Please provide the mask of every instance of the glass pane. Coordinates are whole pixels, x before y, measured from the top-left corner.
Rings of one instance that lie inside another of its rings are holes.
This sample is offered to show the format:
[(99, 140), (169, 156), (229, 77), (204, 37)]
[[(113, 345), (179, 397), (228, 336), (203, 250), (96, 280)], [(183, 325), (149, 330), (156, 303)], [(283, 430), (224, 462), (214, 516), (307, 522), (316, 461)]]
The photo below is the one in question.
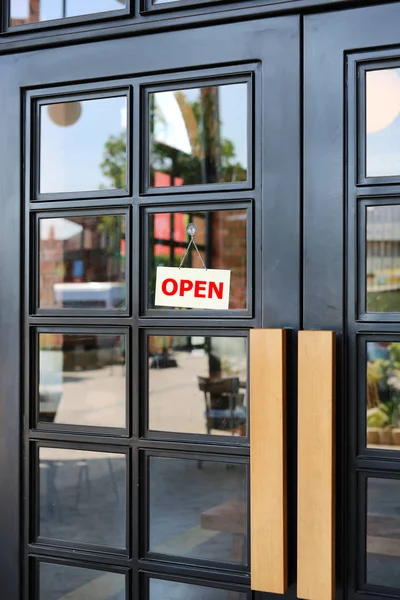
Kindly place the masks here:
[(126, 457), (122, 454), (65, 449), (61, 448), (41, 447), (39, 451), (40, 495), (40, 536), (62, 540), (125, 548), (126, 544)]
[(211, 560), (216, 562), (247, 563), (247, 471), (245, 464), (229, 463), (201, 460), (166, 458), (150, 458), (149, 472), (150, 482), (150, 551), (162, 554)]
[(63, 218), (40, 218), (39, 223), (39, 307), (45, 308), (95, 309), (106, 310), (126, 308), (125, 256), (125, 242), (126, 220), (124, 215), (83, 216), (77, 215)]
[(367, 297), (366, 307), (368, 312), (400, 312), (400, 205), (393, 205), (389, 206), (375, 206), (367, 208), (367, 248), (366, 275)]
[(205, 184), (238, 182), (247, 180), (248, 159), (247, 154), (247, 83), (192, 88), (170, 91), (150, 93), (150, 185), (154, 187), (164, 187)]
[(124, 335), (84, 333), (77, 334), (41, 333), (39, 337), (39, 422), (76, 425), (82, 426), (117, 427), (122, 428), (126, 426), (125, 408), (126, 396), (126, 381), (125, 358), (126, 339)]
[[(175, 267), (180, 265), (190, 239), (186, 231), (187, 226), (191, 221), (196, 225), (197, 229), (195, 240), (206, 267), (212, 269), (227, 269), (231, 271), (230, 298), (229, 309), (247, 309), (247, 209), (238, 210), (225, 210), (189, 213), (158, 213), (149, 215), (149, 308), (164, 308), (154, 305), (155, 295), (156, 270), (158, 266), (168, 266)], [(201, 262), (195, 249), (191, 246), (183, 265), (185, 267), (203, 268)]]
[(39, 22), (88, 14), (93, 14), (121, 9), (126, 6), (126, 0), (25, 0), (10, 0), (10, 23), (12, 26), (23, 25)]
[(202, 586), (158, 579), (150, 579), (150, 600), (246, 600), (247, 595), (242, 593)]
[(400, 588), (400, 571), (399, 567), (400, 555), (400, 518), (399, 514), (400, 496), (400, 480), (369, 478), (367, 488), (367, 583), (392, 588)]
[(367, 446), (381, 448), (400, 449), (400, 342), (375, 341), (367, 343), (367, 380), (366, 384), (367, 394)]
[(395, 176), (400, 174), (400, 69), (390, 69), (367, 71), (366, 80), (366, 170), (368, 176)]
[(40, 111), (40, 193), (54, 193), (122, 189), (127, 187), (126, 173), (127, 123), (127, 97), (122, 97), (108, 98), (43, 105)]
[(40, 589), (39, 596), (39, 600), (77, 600), (82, 599), (121, 600), (125, 600), (126, 596), (125, 587), (125, 576), (121, 574), (91, 569), (46, 563), (40, 563), (39, 570), (39, 583)]
[(247, 432), (248, 401), (247, 396), (247, 339), (243, 337), (161, 336), (151, 336), (148, 341), (149, 349), (149, 429), (153, 430), (184, 433), (245, 436)]

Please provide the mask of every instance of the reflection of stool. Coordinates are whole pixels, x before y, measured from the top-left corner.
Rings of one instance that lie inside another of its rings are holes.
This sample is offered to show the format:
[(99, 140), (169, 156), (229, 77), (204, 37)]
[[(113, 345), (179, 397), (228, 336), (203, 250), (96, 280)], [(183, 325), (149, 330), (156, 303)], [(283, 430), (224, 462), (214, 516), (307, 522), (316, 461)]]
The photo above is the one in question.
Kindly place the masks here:
[(56, 507), (59, 512), (60, 516), (62, 512), (60, 502), (59, 502), (57, 489), (55, 483), (57, 468), (62, 464), (58, 461), (40, 461), (39, 468), (46, 473), (46, 496), (45, 511), (43, 516), (46, 518), (49, 516), (54, 514)]
[[(88, 497), (90, 497), (91, 489), (91, 485), (89, 475), (89, 468), (88, 461), (85, 459), (78, 461), (79, 470), (78, 477), (78, 483), (76, 500), (76, 504), (78, 507), (80, 499), (83, 481), (85, 481), (87, 487)], [(119, 499), (118, 485), (116, 479), (114, 470), (111, 459), (107, 459), (108, 466), (113, 489), (117, 500)]]

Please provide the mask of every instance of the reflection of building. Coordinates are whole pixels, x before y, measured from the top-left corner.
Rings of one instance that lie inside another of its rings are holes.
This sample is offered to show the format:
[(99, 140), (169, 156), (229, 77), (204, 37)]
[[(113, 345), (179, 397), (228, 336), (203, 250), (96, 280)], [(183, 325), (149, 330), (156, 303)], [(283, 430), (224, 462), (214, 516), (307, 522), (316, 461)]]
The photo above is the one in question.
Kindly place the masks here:
[(386, 206), (381, 208), (369, 208), (367, 211), (367, 288), (368, 292), (382, 292), (400, 289), (400, 212), (397, 206)]
[[(246, 211), (242, 210), (225, 210), (194, 213), (159, 213), (154, 215), (150, 222), (150, 227), (152, 248), (150, 255), (152, 259), (150, 282), (154, 279), (155, 270), (156, 266), (178, 266), (187, 247), (189, 239), (186, 230), (187, 224), (192, 221), (197, 227), (195, 240), (207, 268), (224, 269), (231, 270), (230, 309), (241, 309), (246, 308), (246, 294), (247, 266), (246, 261), (247, 251), (246, 226), (247, 228)], [(202, 268), (202, 264), (193, 246), (185, 259), (184, 267)]]
[(125, 280), (125, 224), (124, 217), (118, 215), (101, 217), (87, 215), (83, 217), (72, 217), (57, 220), (60, 227), (64, 222), (74, 223), (80, 226), (80, 231), (64, 239), (58, 239), (55, 230), (55, 226), (50, 226), (47, 236), (41, 234), (40, 247), (40, 306), (47, 308), (55, 307), (55, 285), (60, 283), (107, 282), (121, 282)]
[(12, 18), (12, 25), (16, 26), (18, 25), (22, 25), (30, 23), (34, 23), (40, 21), (40, 0), (29, 0), (29, 4), (27, 16), (24, 18)]

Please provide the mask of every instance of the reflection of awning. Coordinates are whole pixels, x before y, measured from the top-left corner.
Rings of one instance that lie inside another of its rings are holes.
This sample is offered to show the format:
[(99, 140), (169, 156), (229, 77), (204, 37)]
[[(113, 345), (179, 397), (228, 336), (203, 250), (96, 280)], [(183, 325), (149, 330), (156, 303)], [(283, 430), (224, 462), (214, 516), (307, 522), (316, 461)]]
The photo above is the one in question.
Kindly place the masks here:
[(183, 116), (177, 100), (173, 91), (167, 91), (165, 92), (159, 92), (155, 94), (155, 105), (156, 113), (154, 135), (155, 141), (176, 149), (185, 153), (191, 155), (192, 151), (189, 137)]
[(74, 221), (74, 218), (44, 218), (40, 220), (40, 236), (41, 240), (46, 240), (51, 237), (57, 240), (66, 240), (82, 232), (83, 227)]
[(83, 215), (85, 216), (68, 216), (68, 218), (44, 218), (40, 219), (40, 236), (43, 241), (49, 238), (51, 231), (53, 239), (62, 240), (67, 240), (84, 231), (97, 231), (99, 224), (99, 216)]

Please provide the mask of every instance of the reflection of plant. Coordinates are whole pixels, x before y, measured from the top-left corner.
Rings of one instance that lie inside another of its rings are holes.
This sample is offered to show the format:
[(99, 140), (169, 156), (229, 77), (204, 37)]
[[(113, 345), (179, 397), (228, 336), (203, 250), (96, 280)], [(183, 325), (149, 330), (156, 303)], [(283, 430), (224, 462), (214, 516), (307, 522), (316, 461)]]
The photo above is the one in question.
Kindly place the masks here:
[(105, 144), (104, 157), (103, 161), (100, 166), (103, 172), (104, 176), (110, 179), (113, 188), (118, 189), (122, 189), (126, 187), (126, 160), (127, 156), (126, 147), (126, 133), (122, 132), (119, 136), (111, 136)]
[(384, 359), (380, 358), (368, 363), (367, 372), (367, 384), (376, 386), (378, 390), (379, 404), (377, 407), (368, 409), (367, 423), (369, 427), (395, 427), (400, 420), (400, 343), (392, 343), (387, 347), (388, 353), (387, 358)]
[(383, 412), (381, 408), (370, 409), (367, 419), (367, 426), (373, 428), (382, 428), (388, 426), (388, 420), (387, 415)]

